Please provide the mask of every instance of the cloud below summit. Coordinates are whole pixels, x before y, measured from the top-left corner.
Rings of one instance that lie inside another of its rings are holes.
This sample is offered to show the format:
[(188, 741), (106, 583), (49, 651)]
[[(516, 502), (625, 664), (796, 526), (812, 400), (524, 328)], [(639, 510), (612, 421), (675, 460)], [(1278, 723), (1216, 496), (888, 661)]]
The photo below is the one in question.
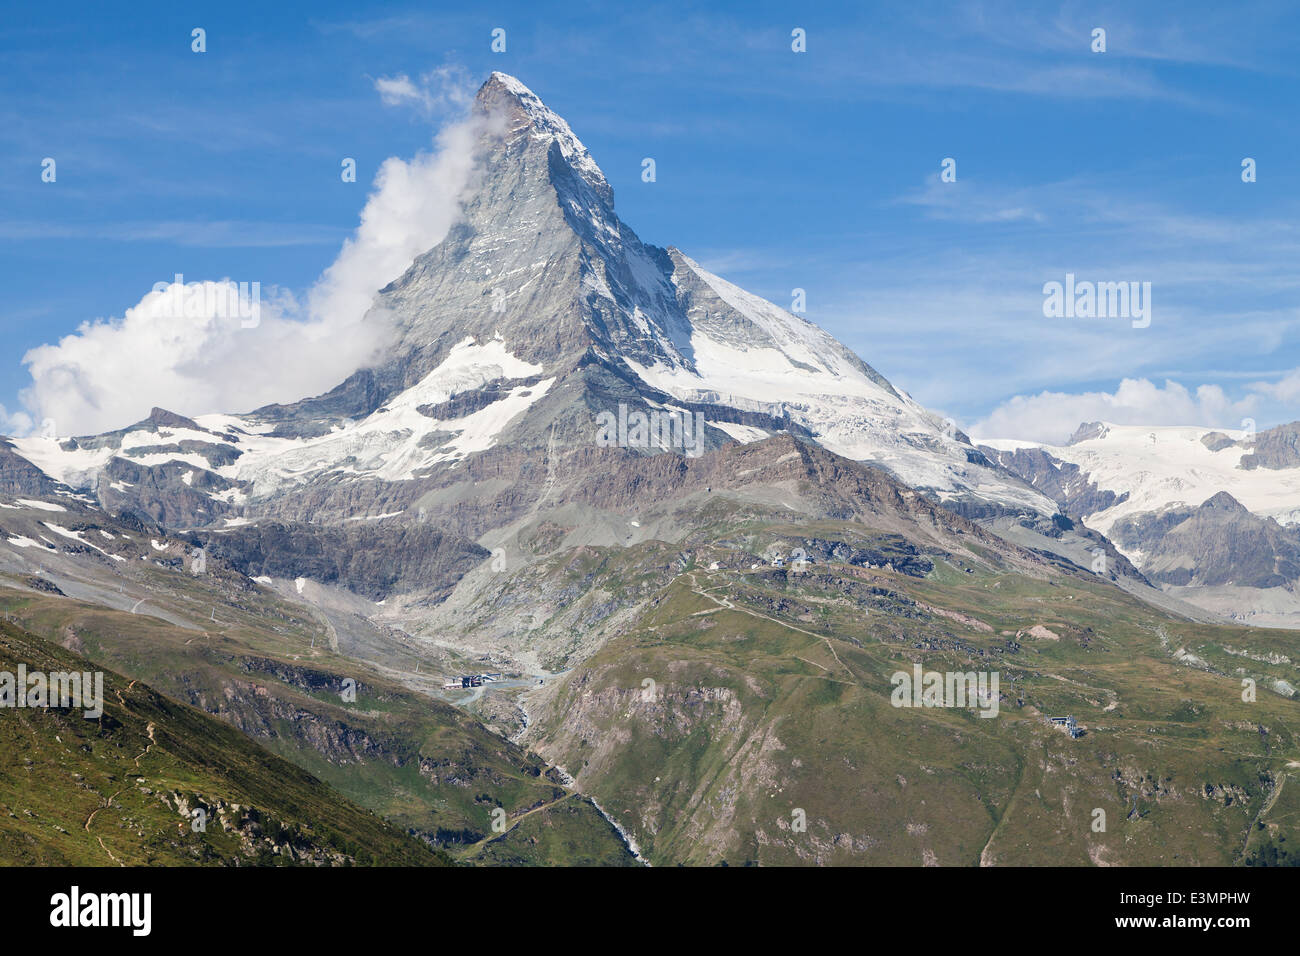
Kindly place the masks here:
[[(232, 276), (222, 281), (261, 284), (260, 318), (255, 325), (218, 309), (158, 309), (159, 293), (151, 290), (119, 317), (83, 322), (73, 333), (28, 351), (23, 360), (33, 379), (21, 396), (27, 412), (6, 415), (3, 424), (16, 433), (51, 418), (59, 436), (94, 433), (122, 427), (145, 417), (155, 404), (186, 415), (214, 412), (244, 412), (268, 403), (291, 401), (324, 392), (383, 353), (389, 331), (377, 314), (363, 321), (378, 289), (400, 276), (416, 257), (441, 241), (460, 214), (460, 201), (473, 173), (476, 124), (469, 118), (445, 124), (430, 149), (408, 160), (394, 157), (384, 160), (376, 174), (355, 232), (301, 300), (265, 276)], [(398, 91), (410, 88), (420, 109), (464, 106), (457, 77), (436, 71), (421, 77), (421, 87), (384, 80), (374, 83), (386, 103), (406, 103), (411, 99)], [(217, 284), (189, 274), (184, 278), (190, 291), (213, 290)]]

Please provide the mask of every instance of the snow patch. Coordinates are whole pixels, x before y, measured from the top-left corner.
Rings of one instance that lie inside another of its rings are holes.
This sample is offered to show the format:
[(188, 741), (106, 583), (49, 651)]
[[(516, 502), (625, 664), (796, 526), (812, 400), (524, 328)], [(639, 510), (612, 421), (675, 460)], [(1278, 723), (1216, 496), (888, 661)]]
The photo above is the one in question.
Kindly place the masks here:
[(66, 512), (67, 509), (63, 506), (55, 503), (26, 499), (16, 499), (19, 504), (35, 509), (53, 512)]
[(728, 422), (717, 422), (705, 420), (707, 424), (722, 431), (732, 438), (742, 443), (751, 443), (769, 437), (771, 433), (761, 428)]

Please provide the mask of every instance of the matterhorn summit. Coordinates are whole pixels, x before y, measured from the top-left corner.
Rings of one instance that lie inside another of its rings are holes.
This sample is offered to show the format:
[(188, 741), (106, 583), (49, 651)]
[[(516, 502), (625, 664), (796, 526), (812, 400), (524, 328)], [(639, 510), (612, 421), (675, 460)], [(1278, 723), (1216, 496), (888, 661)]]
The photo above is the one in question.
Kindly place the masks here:
[[(645, 244), (615, 213), (613, 190), (591, 154), (566, 123), (515, 77), (495, 72), (479, 90), (472, 107), (478, 130), (475, 171), (463, 200), (463, 215), (443, 239), (378, 292), (366, 320), (391, 324), (393, 344), (379, 364), (359, 370), (327, 394), (240, 414), (213, 413), (189, 419), (163, 412), (120, 432), (59, 442), (25, 439), (16, 448), (50, 476), (115, 508), (130, 506), (179, 526), (220, 528), (270, 518), (329, 522), (410, 512), (440, 518), (473, 535), (527, 511), (560, 480), (577, 481), (588, 456), (607, 439), (601, 422), (632, 422), (617, 443), (634, 456), (695, 453), (783, 434), (820, 444), (835, 454), (881, 467), (912, 489), (975, 517), (1001, 514), (1052, 515), (1054, 503), (982, 456), (956, 429), (926, 410), (819, 327), (714, 275), (682, 251)], [(675, 424), (676, 416), (689, 416), (691, 447)]]

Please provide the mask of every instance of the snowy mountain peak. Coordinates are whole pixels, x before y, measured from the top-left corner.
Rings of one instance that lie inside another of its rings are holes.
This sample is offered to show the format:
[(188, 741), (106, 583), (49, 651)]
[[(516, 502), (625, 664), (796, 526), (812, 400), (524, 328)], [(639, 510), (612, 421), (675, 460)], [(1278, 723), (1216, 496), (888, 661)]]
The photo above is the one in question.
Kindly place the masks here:
[[(578, 462), (599, 449), (599, 415), (692, 415), (692, 453), (787, 433), (816, 441), (834, 453), (884, 469), (909, 486), (970, 514), (1054, 514), (1054, 501), (990, 462), (961, 434), (892, 385), (843, 344), (810, 321), (712, 274), (685, 254), (644, 243), (615, 213), (612, 188), (570, 126), (515, 77), (494, 72), (478, 91), (474, 110), (484, 120), (476, 175), (462, 202), (463, 218), (377, 295), (371, 317), (392, 327), (392, 345), (379, 364), (358, 370), (328, 394), (243, 415), (159, 421), (81, 443), (35, 443), (22, 451), (53, 477), (97, 490), (106, 507), (126, 502), (152, 514), (165, 507), (170, 522), (195, 526), (279, 516), (352, 520), (359, 511), (388, 514), (426, 505), (440, 489), (479, 474), (518, 488), (506, 495), (513, 507), (536, 499), (539, 460), (554, 470), (557, 446)], [(649, 454), (685, 450), (684, 431), (678, 444), (628, 444)], [(164, 506), (149, 497), (160, 484), (169, 489)]]
[(495, 70), (477, 92), (474, 109), (481, 115), (504, 118), (505, 124), (505, 139), (510, 142), (525, 134), (555, 143), (564, 161), (596, 190), (606, 202), (612, 205), (612, 190), (599, 167), (564, 119), (547, 107), (533, 91), (513, 76)]
[(1065, 444), (1072, 445), (1091, 440), (1105, 438), (1109, 433), (1112, 426), (1103, 421), (1081, 423)]

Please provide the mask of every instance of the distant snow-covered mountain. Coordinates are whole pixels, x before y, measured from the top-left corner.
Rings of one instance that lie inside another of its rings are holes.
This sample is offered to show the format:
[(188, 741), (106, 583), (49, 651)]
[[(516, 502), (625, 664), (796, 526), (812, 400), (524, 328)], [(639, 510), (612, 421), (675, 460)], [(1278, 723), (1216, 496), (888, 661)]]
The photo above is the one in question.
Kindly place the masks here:
[[(1176, 505), (1196, 506), (1225, 490), (1257, 515), (1275, 518), (1284, 525), (1300, 521), (1300, 455), (1283, 453), (1287, 438), (1296, 436), (1297, 426), (1283, 426), (1250, 436), (1201, 427), (1114, 425), (1100, 422), (1083, 425), (1066, 445), (1057, 446), (1014, 440), (980, 439), (980, 446), (992, 451), (1000, 462), (1058, 500), (1078, 502), (1095, 493), (1108, 497), (1088, 497), (1082, 506), (1071, 507), (1071, 513), (1087, 519), (1090, 526), (1104, 533), (1119, 519)], [(1068, 474), (1034, 468), (1034, 461), (1066, 467)]]
[(1150, 580), (1205, 608), (1251, 623), (1294, 625), (1300, 618), (1300, 566), (1295, 562), (1300, 540), (1300, 422), (1255, 433), (1230, 433), (1205, 427), (1125, 426), (1096, 422), (1082, 425), (1068, 443), (1058, 446), (1013, 440), (981, 439), (978, 446), (991, 458), (1055, 500), (1062, 509), (1108, 537)]

